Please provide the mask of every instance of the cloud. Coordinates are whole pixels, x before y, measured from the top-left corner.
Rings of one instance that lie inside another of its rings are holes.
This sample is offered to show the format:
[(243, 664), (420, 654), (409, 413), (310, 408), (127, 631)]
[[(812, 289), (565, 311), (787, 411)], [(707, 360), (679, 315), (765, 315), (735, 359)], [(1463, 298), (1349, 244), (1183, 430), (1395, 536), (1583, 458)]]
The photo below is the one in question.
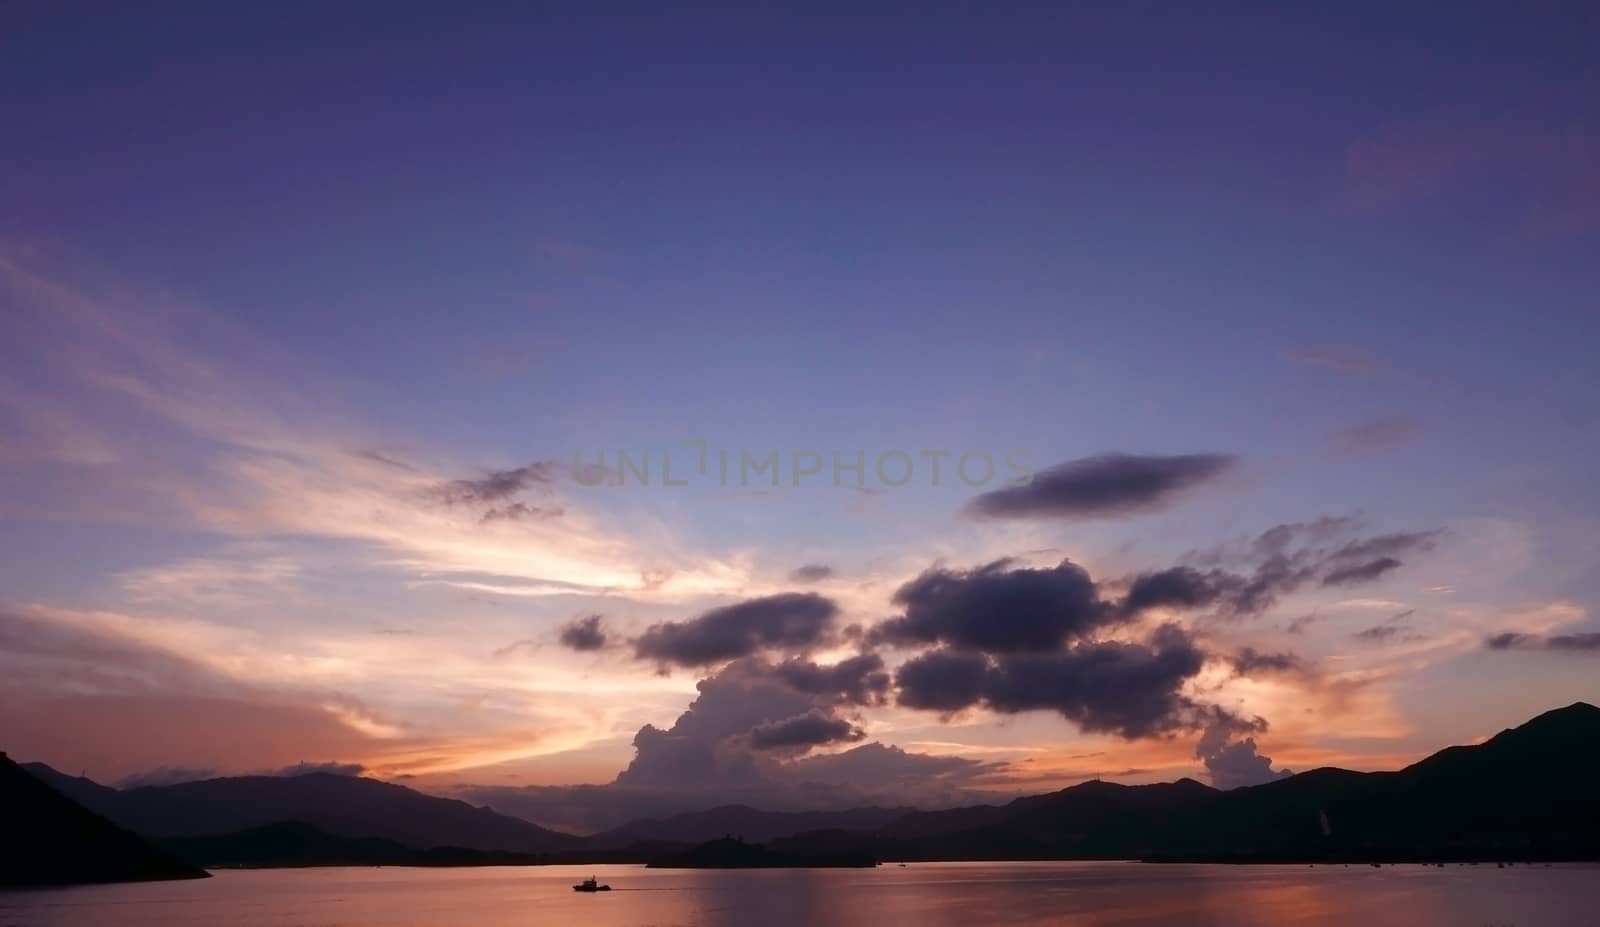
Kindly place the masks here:
[(993, 657), (983, 654), (933, 650), (908, 661), (897, 671), (898, 701), (903, 707), (950, 712), (978, 706), (1003, 714), (1052, 709), (1087, 732), (1111, 733), (1131, 740), (1195, 727), (1198, 706), (1181, 693), (1183, 685), (1201, 671), (1206, 656), (1177, 625), (1165, 625), (1155, 631), (1147, 642), (1104, 641), (1078, 644), (1056, 653), (1011, 653)]
[(1259, 754), (1254, 736), (1239, 736), (1264, 732), (1268, 726), (1261, 717), (1247, 721), (1215, 708), (1212, 719), (1196, 745), (1196, 757), (1202, 760), (1215, 787), (1224, 790), (1260, 784), (1291, 775), (1289, 769), (1273, 770), (1271, 758)]
[(911, 753), (899, 747), (872, 742), (848, 750), (805, 757), (783, 766), (781, 776), (786, 780), (822, 783), (837, 786), (851, 786), (894, 797), (894, 801), (936, 806), (973, 800), (964, 788), (982, 777), (1003, 772), (1005, 765), (960, 756)]
[(1239, 648), (1230, 662), (1235, 675), (1248, 676), (1264, 674), (1298, 673), (1306, 670), (1305, 661), (1297, 654), (1290, 652), (1269, 653), (1259, 651), (1252, 647), (1247, 646)]
[(1313, 521), (1281, 524), (1261, 533), (1248, 543), (1192, 552), (1184, 559), (1210, 568), (1203, 570), (1187, 565), (1138, 576), (1130, 583), (1125, 608), (1164, 606), (1175, 607), (1216, 607), (1223, 617), (1249, 617), (1272, 608), (1282, 596), (1291, 594), (1319, 576), (1323, 586), (1348, 586), (1374, 581), (1404, 565), (1398, 555), (1433, 549), (1438, 531), (1400, 532), (1347, 540), (1355, 524), (1349, 519), (1325, 517)]
[(751, 730), (748, 735), (751, 746), (758, 750), (803, 750), (832, 743), (860, 741), (865, 737), (864, 731), (845, 719), (833, 717), (815, 709), (807, 713), (780, 721), (762, 723)]
[(597, 613), (579, 618), (575, 618), (561, 629), (558, 639), (563, 646), (578, 652), (590, 652), (604, 649), (608, 642), (608, 636), (603, 626), (603, 617)]
[(564, 513), (564, 509), (558, 506), (538, 507), (519, 502), (508, 505), (487, 509), (480, 520), (485, 523), (531, 520), (541, 520), (561, 517)]
[(875, 654), (860, 654), (828, 667), (797, 658), (784, 661), (774, 668), (775, 675), (796, 691), (837, 699), (854, 705), (875, 705), (883, 702), (891, 682), (890, 675), (885, 671), (882, 658)]
[(1118, 517), (1156, 510), (1170, 503), (1181, 492), (1224, 473), (1235, 463), (1232, 456), (1217, 454), (1194, 454), (1174, 456), (1145, 456), (1112, 453), (1067, 462), (1036, 473), (1028, 483), (996, 490), (976, 496), (966, 508), (970, 515), (992, 518), (1077, 518)]
[(1489, 636), (1484, 642), (1487, 649), (1498, 651), (1515, 650), (1543, 650), (1572, 653), (1600, 653), (1600, 633), (1586, 633), (1544, 636), (1525, 633), (1503, 632)]
[(1121, 620), (1121, 615), (1101, 598), (1094, 582), (1083, 568), (1066, 559), (1053, 569), (1010, 568), (1012, 561), (1003, 559), (965, 571), (934, 566), (898, 588), (892, 600), (905, 610), (903, 615), (879, 624), (869, 632), (869, 640), (896, 645), (942, 643), (959, 650), (978, 650), (990, 652), (1057, 650), (1064, 642)]
[(490, 472), (479, 478), (454, 480), (432, 488), (426, 493), (432, 500), (445, 505), (492, 504), (501, 502), (532, 486), (549, 484), (554, 480), (557, 470), (552, 461), (537, 461), (518, 468)]
[(838, 608), (831, 600), (812, 593), (781, 593), (714, 609), (688, 621), (659, 623), (646, 630), (634, 643), (635, 654), (640, 658), (688, 667), (703, 666), (750, 655), (764, 649), (803, 650), (822, 644), (831, 632)]
[(1133, 579), (1120, 607), (1125, 614), (1132, 616), (1153, 608), (1186, 608), (1209, 607), (1230, 591), (1246, 586), (1246, 580), (1219, 570), (1201, 571), (1185, 565), (1141, 574)]
[(1365, 642), (1372, 643), (1383, 642), (1403, 632), (1402, 628), (1390, 625), (1377, 625), (1352, 634), (1355, 639)]
[(1323, 586), (1341, 586), (1371, 582), (1402, 566), (1403, 562), (1393, 557), (1382, 557), (1373, 560), (1341, 567), (1329, 572), (1322, 580)]
[(1600, 633), (1586, 633), (1582, 634), (1558, 635), (1549, 637), (1545, 643), (1550, 650), (1577, 652), (1587, 652), (1600, 651)]
[(260, 774), (281, 777), (291, 777), (314, 774), (353, 777), (362, 776), (367, 770), (362, 763), (329, 761), (330, 762), (300, 762)]
[(835, 574), (835, 570), (830, 566), (818, 563), (803, 565), (792, 570), (789, 574), (790, 581), (798, 583), (814, 583), (830, 578)]

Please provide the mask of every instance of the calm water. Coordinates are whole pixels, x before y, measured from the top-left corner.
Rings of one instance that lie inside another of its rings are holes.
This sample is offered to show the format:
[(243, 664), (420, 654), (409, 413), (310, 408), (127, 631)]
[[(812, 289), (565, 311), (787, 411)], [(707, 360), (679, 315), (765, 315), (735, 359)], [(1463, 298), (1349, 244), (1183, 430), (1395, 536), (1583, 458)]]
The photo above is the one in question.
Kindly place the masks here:
[(592, 870), (567, 867), (434, 870), (394, 868), (222, 872), (210, 880), (0, 893), (0, 926), (124, 927), (510, 927), (514, 925), (581, 924), (587, 927), (668, 927), (674, 925), (878, 927), (960, 925), (1168, 925), (1172, 927), (1318, 925), (1429, 925), (1565, 927), (1600, 925), (1600, 866), (1434, 868), (1150, 866), (1133, 863), (947, 864), (885, 865), (877, 870), (672, 871), (626, 866), (596, 867), (591, 871), (614, 888), (609, 894), (579, 895), (569, 888)]

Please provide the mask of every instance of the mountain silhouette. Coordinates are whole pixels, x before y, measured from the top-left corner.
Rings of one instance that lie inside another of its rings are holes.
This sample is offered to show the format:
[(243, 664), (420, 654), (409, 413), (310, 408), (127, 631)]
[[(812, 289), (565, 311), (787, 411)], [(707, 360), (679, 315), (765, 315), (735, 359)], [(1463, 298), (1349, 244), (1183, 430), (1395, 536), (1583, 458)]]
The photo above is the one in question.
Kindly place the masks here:
[(588, 838), (588, 845), (595, 847), (622, 847), (646, 841), (666, 841), (695, 844), (730, 835), (737, 835), (746, 840), (762, 842), (812, 831), (833, 829), (858, 832), (872, 832), (915, 811), (911, 808), (866, 807), (836, 811), (781, 812), (760, 810), (747, 805), (733, 804), (661, 818), (641, 819)]
[(98, 814), (149, 838), (220, 836), (293, 820), (334, 836), (384, 839), (418, 850), (446, 847), (525, 854), (546, 854), (572, 850), (584, 845), (581, 839), (457, 800), (427, 795), (399, 785), (362, 777), (314, 773), (295, 776), (244, 776), (120, 790), (59, 773), (42, 764), (30, 764), (29, 771)]
[[(644, 862), (701, 867), (860, 865), (865, 860), (1058, 859), (1127, 859), (1235, 862), (1307, 861), (1600, 860), (1600, 707), (1579, 703), (1541, 715), (1478, 745), (1450, 747), (1396, 772), (1360, 772), (1324, 767), (1252, 787), (1221, 791), (1192, 780), (1133, 786), (1097, 781), (1000, 804), (901, 814), (902, 809), (864, 808), (841, 812), (769, 812), (737, 804), (633, 823), (589, 839), (562, 834), (482, 808), (370, 779), (317, 774), (283, 778), (254, 776), (119, 791), (35, 764), (28, 770), (89, 809), (147, 838), (159, 838), (191, 859), (215, 865), (295, 865), (348, 864), (465, 865), (499, 862)], [(55, 794), (7, 763), (6, 801), (20, 808), (25, 787), (52, 795), (54, 814), (76, 813), (78, 845), (102, 845), (98, 851), (154, 861), (151, 848)], [(6, 833), (7, 851), (22, 858), (29, 843)], [(29, 833), (53, 833), (40, 816)]]
[[(1600, 707), (1579, 703), (1547, 713), (1476, 746), (1450, 747), (1400, 771), (1366, 773), (1324, 767), (1257, 786), (1222, 792), (1192, 780), (1133, 787), (1095, 781), (997, 806), (979, 806), (907, 815), (871, 834), (854, 837), (854, 849), (889, 859), (1123, 859), (1222, 861), (1600, 859)], [(802, 833), (784, 843), (791, 852), (800, 852), (813, 837)], [(824, 839), (836, 851), (841, 848), (838, 833)]]
[(0, 886), (10, 887), (195, 878), (204, 878), (206, 873), (88, 810), (46, 785), (0, 753)]

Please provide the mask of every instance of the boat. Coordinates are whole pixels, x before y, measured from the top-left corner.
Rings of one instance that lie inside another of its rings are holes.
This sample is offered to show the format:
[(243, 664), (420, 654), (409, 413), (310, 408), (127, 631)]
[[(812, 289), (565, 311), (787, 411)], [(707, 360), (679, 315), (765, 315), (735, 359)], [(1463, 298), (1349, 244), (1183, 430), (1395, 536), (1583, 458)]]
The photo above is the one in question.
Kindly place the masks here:
[(592, 877), (591, 878), (577, 884), (573, 885), (573, 890), (579, 892), (604, 892), (611, 891), (610, 885), (603, 885), (598, 883), (596, 878)]

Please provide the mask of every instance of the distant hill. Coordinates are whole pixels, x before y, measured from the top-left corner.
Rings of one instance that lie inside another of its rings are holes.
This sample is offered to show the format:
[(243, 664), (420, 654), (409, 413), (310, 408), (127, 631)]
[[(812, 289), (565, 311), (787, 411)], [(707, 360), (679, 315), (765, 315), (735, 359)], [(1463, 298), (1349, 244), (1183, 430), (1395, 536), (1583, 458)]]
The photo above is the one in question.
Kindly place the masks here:
[(90, 809), (148, 838), (163, 838), (225, 835), (288, 821), (302, 822), (328, 835), (389, 840), (414, 849), (449, 847), (527, 854), (548, 854), (574, 850), (583, 845), (583, 840), (456, 800), (427, 795), (398, 785), (367, 778), (319, 773), (285, 777), (247, 776), (120, 790), (57, 772), (42, 764), (30, 764), (28, 770)]
[(760, 810), (746, 805), (735, 804), (660, 818), (642, 819), (588, 838), (590, 847), (621, 847), (647, 841), (668, 841), (694, 844), (729, 836), (760, 843), (805, 832), (829, 829), (870, 833), (915, 811), (911, 808), (868, 807), (836, 811), (782, 812)]
[(89, 811), (36, 778), (0, 753), (0, 886), (10, 887), (196, 878), (205, 878), (207, 873)]
[(704, 843), (691, 849), (654, 858), (647, 864), (649, 868), (707, 868), (724, 869), (747, 868), (869, 868), (877, 865), (877, 860), (870, 855), (854, 851), (838, 853), (808, 852), (783, 852), (760, 844), (750, 843), (734, 838), (722, 838)]
[(1015, 859), (1128, 859), (1239, 862), (1304, 861), (1593, 860), (1600, 852), (1600, 708), (1580, 703), (1542, 715), (1477, 746), (1451, 747), (1400, 771), (1372, 774), (1325, 767), (1257, 786), (1224, 792), (1190, 780), (1133, 787), (1097, 781), (996, 806), (978, 806), (906, 815), (869, 834), (834, 831), (799, 834), (772, 844), (787, 853), (856, 852), (893, 860)]
[(1398, 772), (1358, 773), (1328, 767), (1254, 787), (1223, 793), (1185, 814), (1148, 855), (1164, 858), (1285, 859), (1600, 859), (1600, 707), (1579, 703), (1541, 715), (1480, 745), (1450, 747)]
[(423, 866), (525, 865), (547, 862), (548, 857), (502, 851), (489, 851), (455, 847), (438, 847), (422, 850), (381, 838), (343, 837), (329, 834), (302, 822), (281, 822), (230, 834), (166, 839), (161, 845), (180, 857), (211, 868), (234, 868), (368, 865)]

